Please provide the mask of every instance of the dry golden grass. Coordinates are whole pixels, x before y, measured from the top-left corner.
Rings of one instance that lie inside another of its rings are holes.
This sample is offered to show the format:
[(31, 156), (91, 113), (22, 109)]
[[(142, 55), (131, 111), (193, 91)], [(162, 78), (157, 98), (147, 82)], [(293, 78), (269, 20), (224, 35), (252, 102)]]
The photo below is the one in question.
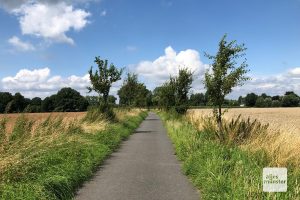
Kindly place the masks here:
[[(228, 110), (224, 116), (225, 121), (229, 120), (236, 117), (241, 114), (241, 117), (245, 119), (249, 117), (253, 120), (256, 119), (260, 122), (264, 124), (270, 124), (266, 135), (261, 135), (257, 137), (251, 138), (244, 144), (240, 147), (246, 149), (253, 151), (264, 149), (271, 157), (273, 166), (286, 166), (288, 162), (294, 164), (298, 166), (300, 165), (300, 108), (233, 108)], [(188, 111), (187, 116), (189, 120), (193, 121), (201, 119), (212, 116), (212, 109), (193, 109)], [(202, 123), (197, 123), (199, 127), (198, 128), (200, 131), (202, 128)]]
[[(300, 108), (233, 108), (227, 110), (229, 111), (225, 113), (224, 118), (228, 120), (241, 114), (242, 118), (246, 118), (250, 117), (252, 119), (256, 119), (265, 124), (269, 123), (269, 129), (275, 132), (280, 131), (280, 132), (289, 133), (300, 134)], [(200, 116), (206, 116), (204, 115), (212, 116), (212, 109), (193, 109), (188, 111), (190, 115), (192, 112), (195, 117)]]
[(124, 118), (131, 116), (137, 116), (143, 109), (133, 108), (135, 109), (119, 109), (115, 110), (115, 112), (117, 120), (124, 120)]
[(1, 121), (4, 117), (5, 118), (8, 120), (6, 126), (6, 132), (9, 133), (12, 131), (16, 121), (21, 115), (22, 115), (26, 116), (24, 117), (35, 122), (34, 125), (33, 129), (35, 129), (35, 127), (50, 116), (52, 119), (61, 117), (63, 118), (63, 122), (67, 123), (72, 121), (75, 120), (81, 120), (86, 114), (86, 112), (55, 112), (51, 113), (30, 113), (18, 114), (20, 113), (12, 114), (0, 114), (0, 119)]

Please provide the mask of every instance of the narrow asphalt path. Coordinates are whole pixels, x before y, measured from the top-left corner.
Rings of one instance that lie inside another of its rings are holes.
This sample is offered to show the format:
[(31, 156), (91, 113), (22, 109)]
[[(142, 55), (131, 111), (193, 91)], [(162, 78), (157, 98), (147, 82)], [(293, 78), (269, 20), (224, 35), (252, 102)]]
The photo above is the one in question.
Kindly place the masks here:
[(127, 141), (123, 142), (119, 150), (111, 155), (105, 162), (89, 183), (88, 182), (79, 190), (75, 199), (80, 200), (168, 200), (194, 200), (199, 199), (199, 195), (196, 190), (182, 173), (180, 164), (176, 158), (172, 145), (163, 126), (162, 122), (156, 114), (150, 112), (150, 114), (131, 137)]

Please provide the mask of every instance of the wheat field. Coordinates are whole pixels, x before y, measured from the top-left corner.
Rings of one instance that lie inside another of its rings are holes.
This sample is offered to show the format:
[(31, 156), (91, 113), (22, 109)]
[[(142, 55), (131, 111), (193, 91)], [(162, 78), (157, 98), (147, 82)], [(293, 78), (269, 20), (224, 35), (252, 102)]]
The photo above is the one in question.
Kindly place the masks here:
[[(225, 112), (224, 116), (225, 122), (240, 115), (245, 119), (249, 117), (252, 120), (257, 120), (263, 124), (268, 124), (269, 126), (267, 131), (267, 135), (262, 135), (253, 139), (253, 138), (248, 141), (240, 147), (252, 151), (264, 150), (268, 153), (272, 160), (272, 164), (275, 166), (285, 166), (289, 163), (295, 164), (296, 166), (300, 166), (300, 107), (296, 108), (235, 108), (229, 109)], [(212, 109), (190, 109), (187, 114), (187, 119), (193, 121), (213, 116)], [(197, 129), (201, 130), (201, 123), (197, 123), (198, 125)]]
[[(269, 129), (276, 132), (276, 131), (283, 132), (287, 133), (300, 134), (300, 107), (295, 108), (232, 108), (225, 112), (224, 118), (228, 120), (241, 114), (242, 118), (246, 118), (250, 117), (252, 119), (256, 119), (265, 124), (269, 124)], [(192, 109), (188, 111), (188, 115), (194, 115), (195, 117), (206, 116), (212, 116), (212, 109)]]

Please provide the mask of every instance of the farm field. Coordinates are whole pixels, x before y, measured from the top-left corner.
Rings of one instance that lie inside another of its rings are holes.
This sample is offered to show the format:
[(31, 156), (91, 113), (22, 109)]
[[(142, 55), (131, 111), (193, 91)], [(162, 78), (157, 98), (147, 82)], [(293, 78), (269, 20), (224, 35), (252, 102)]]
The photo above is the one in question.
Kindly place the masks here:
[[(224, 116), (226, 120), (230, 120), (231, 118), (235, 118), (239, 115), (245, 119), (249, 117), (253, 120), (255, 119), (259, 120), (262, 124), (269, 124), (269, 129), (275, 132), (278, 131), (285, 133), (291, 133), (300, 135), (300, 106), (295, 108), (234, 108), (228, 109)], [(188, 111), (188, 116), (192, 116), (195, 118), (206, 116), (212, 116), (212, 109), (192, 109)]]
[[(275, 166), (285, 166), (289, 164), (293, 164), (296, 166), (300, 166), (300, 107), (295, 108), (235, 108), (229, 109), (224, 115), (225, 124), (228, 124), (232, 120), (236, 119), (240, 114), (242, 119), (246, 120), (249, 118), (252, 122), (256, 120), (263, 125), (268, 125), (265, 133), (252, 133), (256, 136), (249, 138), (239, 145), (242, 149), (246, 149), (252, 151), (257, 151), (264, 150), (271, 157), (271, 163)], [(190, 109), (187, 114), (187, 118), (197, 126), (198, 130), (202, 130), (205, 119), (213, 117), (212, 109)]]
[(61, 117), (65, 123), (68, 122), (75, 120), (81, 120), (86, 114), (86, 112), (53, 112), (51, 113), (27, 113), (21, 114), (17, 113), (11, 114), (0, 114), (0, 120), (5, 119), (7, 119), (6, 127), (6, 131), (9, 133), (11, 132), (18, 118), (22, 115), (27, 119), (34, 121), (34, 124), (35, 126), (45, 120), (49, 117), (53, 119), (55, 118), (59, 118)]

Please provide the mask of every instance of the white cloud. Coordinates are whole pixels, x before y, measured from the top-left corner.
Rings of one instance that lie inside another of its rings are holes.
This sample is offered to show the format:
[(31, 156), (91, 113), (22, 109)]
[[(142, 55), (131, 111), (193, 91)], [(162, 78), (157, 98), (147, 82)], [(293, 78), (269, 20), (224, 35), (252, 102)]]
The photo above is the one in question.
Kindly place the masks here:
[(291, 69), (290, 69), (288, 73), (290, 74), (288, 75), (292, 75), (291, 76), (296, 78), (300, 78), (300, 67), (295, 68)]
[[(193, 93), (200, 92), (205, 92), (203, 83), (205, 70), (210, 66), (201, 62), (199, 53), (195, 50), (189, 49), (182, 51), (178, 53), (171, 47), (167, 47), (165, 50), (165, 54), (156, 59), (152, 61), (143, 61), (138, 64), (133, 66), (134, 72), (139, 74), (143, 81), (145, 81), (147, 86), (152, 89), (153, 89), (157, 86), (161, 85), (164, 81), (168, 80), (170, 75), (176, 75), (178, 71), (179, 67), (187, 67), (193, 71), (194, 71), (196, 76), (194, 78), (193, 86), (191, 90)], [(234, 88), (231, 94), (228, 95), (228, 98), (237, 98), (241, 95), (243, 96), (249, 93), (253, 92), (257, 94), (266, 93), (270, 95), (283, 95), (287, 91), (294, 91), (300, 95), (300, 67), (291, 69), (286, 72), (283, 72), (277, 75), (270, 75), (262, 77), (261, 76), (251, 75), (252, 80), (246, 82), (243, 86)]]
[(178, 53), (170, 46), (165, 49), (165, 54), (161, 56), (153, 61), (143, 61), (136, 65), (135, 71), (149, 83), (151, 82), (152, 84), (157, 86), (161, 84), (168, 79), (170, 75), (175, 76), (178, 72), (178, 68), (185, 67), (191, 70), (195, 75), (199, 76), (204, 75), (205, 69), (209, 66), (201, 62), (199, 52), (193, 49), (189, 49), (182, 51)]
[(66, 33), (71, 30), (79, 31), (83, 28), (89, 23), (87, 18), (90, 16), (90, 13), (85, 11), (81, 9), (74, 9), (72, 5), (68, 5), (63, 2), (55, 4), (31, 3), (24, 4), (19, 8), (12, 11), (19, 17), (19, 21), (22, 33), (26, 35), (32, 35), (43, 38), (47, 40), (59, 42), (63, 42), (71, 44), (75, 44), (74, 43), (73, 39), (67, 36)]
[(90, 2), (96, 1), (100, 1), (98, 0), (0, 0), (0, 9), (1, 7), (10, 12), (11, 11), (15, 9), (17, 9), (21, 7), (22, 5), (30, 3), (34, 3), (51, 4), (56, 4), (60, 2), (64, 2), (68, 4), (86, 4)]
[(103, 10), (100, 14), (100, 16), (106, 16), (107, 15), (107, 11), (105, 10)]
[[(228, 96), (232, 98), (237, 98), (239, 95), (244, 96), (248, 93), (253, 92), (257, 94), (265, 93), (269, 95), (283, 95), (287, 91), (293, 91), (298, 94), (300, 94), (300, 78), (297, 78), (297, 73), (299, 69), (295, 68), (290, 70), (286, 73), (286, 72), (276, 75), (262, 76), (264, 77), (253, 76), (252, 80), (246, 82), (244, 86), (234, 88), (233, 92)], [(298, 77), (300, 77), (299, 74)]]
[[(87, 86), (90, 86), (90, 82), (88, 74), (81, 76), (72, 75), (68, 77), (64, 77), (56, 75), (51, 77), (51, 69), (47, 68), (34, 69), (34, 70), (23, 69), (18, 72), (15, 76), (11, 76), (5, 77), (1, 80), (1, 87), (0, 87), (2, 91), (7, 91), (13, 93), (19, 92), (26, 97), (32, 98), (38, 96), (43, 98), (52, 94), (55, 94), (59, 90), (64, 87), (70, 87), (78, 91), (83, 95), (97, 95), (94, 93), (88, 94)], [(121, 81), (117, 81), (119, 82), (114, 83), (111, 89), (111, 93), (109, 94), (116, 95), (117, 91), (121, 85)]]
[(42, 68), (40, 69), (36, 69), (32, 70), (24, 69), (20, 70), (15, 76), (10, 76), (2, 78), (2, 89), (13, 93), (16, 92), (20, 92), (24, 95), (28, 97), (32, 97), (37, 96), (44, 97), (50, 94), (53, 94), (63, 87), (71, 87), (79, 91), (84, 94), (87, 91), (86, 88), (90, 83), (88, 75), (80, 76), (82, 77), (73, 75), (66, 78), (59, 76), (50, 76), (50, 68)]
[(31, 43), (22, 41), (22, 40), (15, 36), (11, 37), (8, 41), (8, 43), (12, 45), (16, 50), (23, 51), (31, 51), (35, 50), (35, 48)]

